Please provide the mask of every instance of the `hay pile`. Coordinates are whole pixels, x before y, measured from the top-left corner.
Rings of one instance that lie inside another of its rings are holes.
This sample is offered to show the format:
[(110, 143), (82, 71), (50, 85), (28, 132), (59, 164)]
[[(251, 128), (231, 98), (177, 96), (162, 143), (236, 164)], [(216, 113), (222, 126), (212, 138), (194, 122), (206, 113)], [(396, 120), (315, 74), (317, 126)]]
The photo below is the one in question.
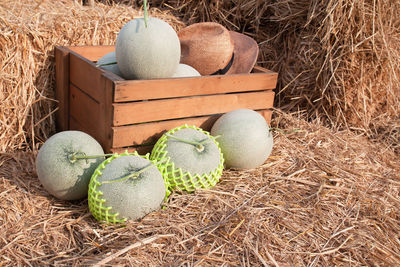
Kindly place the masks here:
[[(41, 1), (15, 1), (7, 0), (0, 2), (0, 123), (0, 151), (14, 151), (18, 149), (34, 149), (54, 132), (54, 114), (56, 106), (54, 99), (55, 80), (54, 63), (54, 46), (59, 45), (106, 45), (113, 44), (120, 29), (126, 22), (136, 16), (142, 16), (141, 12), (125, 6), (110, 6), (99, 4), (93, 7), (83, 6), (74, 1), (53, 1), (49, 0)], [(175, 27), (180, 27), (182, 23), (167, 12), (162, 12), (156, 9), (151, 9), (151, 15), (163, 19)]]
[[(276, 106), (287, 111), (302, 111), (307, 119), (323, 119), (325, 124), (337, 127), (344, 127), (360, 130), (373, 137), (381, 136), (388, 143), (398, 148), (399, 134), (393, 140), (384, 136), (388, 133), (400, 131), (400, 33), (400, 1), (372, 0), (303, 0), (281, 1), (236, 0), (232, 1), (185, 0), (154, 1), (154, 5), (174, 10), (176, 16), (180, 16), (184, 22), (189, 24), (202, 21), (214, 21), (219, 22), (232, 30), (243, 32), (252, 36), (259, 42), (261, 53), (259, 59), (260, 64), (279, 73), (278, 94), (276, 100)], [(128, 4), (135, 1), (114, 1)]]
[[(253, 36), (259, 43), (261, 51), (258, 63), (279, 73), (278, 90), (275, 106), (287, 111), (301, 111), (306, 118), (323, 120), (325, 124), (336, 127), (345, 127), (362, 132), (399, 150), (400, 130), (400, 73), (400, 2), (379, 0), (271, 1), (243, 0), (227, 1), (162, 0), (150, 2), (152, 15), (167, 20), (176, 30), (187, 24), (202, 21), (217, 21), (229, 28)], [(76, 1), (15, 1), (7, 0), (0, 3), (0, 93), (0, 100), (3, 104), (0, 108), (0, 151), (11, 151), (36, 147), (54, 131), (54, 119), (55, 103), (53, 99), (54, 83), (54, 66), (53, 45), (80, 45), (113, 44), (117, 33), (124, 23), (140, 13), (141, 2), (129, 0), (109, 0), (97, 1), (94, 6), (83, 6)]]
[(30, 153), (4, 154), (0, 157), (0, 266), (20, 265), (29, 266), (65, 265), (70, 266), (89, 265), (102, 262), (115, 266), (221, 266), (398, 266), (400, 262), (400, 174), (399, 157), (385, 147), (373, 144), (364, 137), (345, 131), (334, 131), (317, 124), (310, 124), (288, 115), (278, 114), (273, 124), (281, 129), (274, 131), (275, 145), (272, 155), (264, 165), (253, 171), (225, 171), (220, 184), (209, 190), (201, 190), (193, 194), (173, 194), (171, 200), (166, 209), (150, 214), (140, 222), (130, 222), (125, 226), (103, 226), (97, 223), (89, 212), (86, 199), (80, 202), (62, 202), (48, 195), (39, 183), (34, 168), (34, 155)]
[[(395, 1), (372, 0), (276, 1), (201, 1), (185, 0), (155, 1), (154, 5), (170, 11), (151, 10), (152, 15), (166, 20), (177, 29), (188, 23), (200, 21), (219, 21), (231, 29), (248, 33), (258, 39), (262, 52), (258, 62), (281, 73), (276, 104), (286, 110), (307, 111), (308, 118), (314, 118), (313, 123), (276, 111), (273, 121), (275, 143), (273, 154), (262, 167), (249, 171), (225, 171), (221, 181), (216, 187), (191, 194), (173, 194), (166, 209), (150, 214), (140, 222), (129, 222), (125, 227), (99, 225), (90, 214), (86, 201), (64, 202), (51, 197), (40, 184), (35, 171), (35, 150), (54, 130), (54, 45), (81, 45), (112, 44), (121, 26), (127, 21), (142, 13), (126, 6), (97, 4), (93, 6), (83, 6), (72, 1), (31, 0), (23, 1), (2, 0), (0, 6), (0, 152), (0, 170), (0, 266), (37, 266), (58, 265), (77, 266), (97, 264), (143, 266), (324, 266), (341, 265), (400, 266), (400, 144), (400, 120), (398, 115), (399, 65), (399, 3)], [(329, 125), (354, 127), (374, 138), (375, 142), (346, 129), (338, 130), (325, 127), (327, 120)], [(181, 15), (180, 20), (171, 15), (171, 9)]]

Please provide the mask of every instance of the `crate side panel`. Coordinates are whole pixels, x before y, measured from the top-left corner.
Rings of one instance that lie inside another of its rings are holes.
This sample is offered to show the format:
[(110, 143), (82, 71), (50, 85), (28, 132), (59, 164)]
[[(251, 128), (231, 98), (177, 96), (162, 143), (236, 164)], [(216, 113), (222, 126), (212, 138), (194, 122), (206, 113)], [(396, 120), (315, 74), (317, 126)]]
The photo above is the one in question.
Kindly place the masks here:
[(114, 120), (113, 125), (118, 126), (138, 123), (190, 117), (210, 115), (224, 113), (240, 108), (257, 109), (267, 109), (273, 107), (274, 96), (274, 92), (270, 90), (268, 91), (252, 92), (248, 93), (228, 94), (193, 97), (170, 99), (147, 101), (143, 101), (128, 103), (119, 103), (113, 104), (114, 108)]
[(120, 147), (136, 145), (147, 144), (154, 144), (160, 138), (162, 134), (169, 130), (174, 128), (185, 124), (192, 125), (199, 127), (203, 129), (210, 129), (212, 125), (219, 116), (207, 116), (203, 117), (172, 120), (157, 122), (147, 123), (125, 126), (113, 127), (113, 147)]
[(72, 116), (69, 117), (69, 122), (70, 126), (69, 130), (75, 130), (84, 132), (95, 138), (102, 146), (104, 150), (105, 148), (101, 142), (98, 138), (98, 132), (96, 129), (92, 128), (88, 125), (84, 124), (83, 122), (76, 118)]
[[(99, 116), (101, 113), (101, 108), (99, 103), (98, 103), (78, 88), (73, 85), (70, 85), (70, 108), (70, 115), (75, 121), (75, 127), (83, 127), (82, 130), (90, 132), (92, 136), (98, 141), (103, 144), (103, 140), (101, 126), (98, 121), (99, 121)], [(74, 128), (78, 131), (79, 129)]]
[(110, 52), (115, 51), (115, 46), (107, 45), (103, 46), (69, 46), (68, 48), (83, 57), (90, 61), (96, 61), (106, 54)]
[(73, 52), (70, 55), (70, 83), (71, 83), (99, 102), (101, 102), (104, 98), (104, 90), (103, 86), (104, 84), (101, 79), (102, 71), (98, 68), (93, 63), (82, 57)]
[(142, 81), (139, 80), (135, 81), (130, 80), (118, 81), (116, 84), (114, 102), (123, 102), (140, 100), (168, 98), (189, 96), (219, 94), (224, 93), (250, 91), (256, 91), (276, 88), (277, 74), (266, 69), (265, 72), (254, 74), (221, 75), (213, 76), (206, 76), (185, 78), (158, 79)]
[[(113, 146), (114, 148), (131, 146), (147, 144), (155, 144), (157, 140), (161, 137), (161, 135), (167, 131), (185, 124), (192, 125), (202, 128), (203, 130), (210, 131), (212, 126), (215, 122), (222, 114), (208, 116), (193, 118), (189, 118), (173, 120), (169, 120), (160, 122), (145, 123), (141, 124), (125, 126), (113, 127)], [(259, 113), (264, 116), (269, 124), (271, 117), (271, 110), (260, 110)]]

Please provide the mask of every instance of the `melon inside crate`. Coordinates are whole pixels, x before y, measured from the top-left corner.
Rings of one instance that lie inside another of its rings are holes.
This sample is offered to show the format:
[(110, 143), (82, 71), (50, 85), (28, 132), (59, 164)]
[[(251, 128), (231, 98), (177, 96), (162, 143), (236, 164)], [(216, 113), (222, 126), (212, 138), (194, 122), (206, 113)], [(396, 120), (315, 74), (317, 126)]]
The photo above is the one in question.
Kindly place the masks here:
[(106, 152), (119, 152), (136, 150), (140, 153), (149, 152), (158, 139), (164, 132), (184, 124), (194, 125), (208, 131), (219, 116), (225, 113), (236, 109), (245, 108), (256, 110), (270, 122), (274, 98), (274, 90), (277, 80), (277, 73), (257, 66), (248, 74), (239, 74), (145, 80), (125, 80), (111, 72), (97, 67), (95, 62), (104, 55), (114, 50), (114, 46), (59, 46), (55, 48), (56, 72), (56, 98), (58, 102), (56, 121), (58, 131), (69, 130), (81, 130), (93, 136), (103, 147)]

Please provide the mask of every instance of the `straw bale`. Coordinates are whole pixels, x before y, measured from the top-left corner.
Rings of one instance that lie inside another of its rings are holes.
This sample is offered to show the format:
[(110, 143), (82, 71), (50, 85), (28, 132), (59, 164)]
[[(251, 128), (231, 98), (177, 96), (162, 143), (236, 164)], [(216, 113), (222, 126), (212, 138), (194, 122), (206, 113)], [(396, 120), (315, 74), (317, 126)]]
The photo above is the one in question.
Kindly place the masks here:
[(124, 226), (108, 226), (97, 223), (88, 211), (87, 200), (68, 202), (56, 200), (43, 189), (36, 175), (34, 165), (35, 154), (28, 152), (0, 154), (0, 265), (5, 266), (45, 266), (52, 265), (83, 266), (103, 263), (107, 266), (353, 266), (398, 266), (400, 262), (400, 200), (400, 158), (390, 150), (348, 130), (340, 131), (330, 130), (317, 122), (311, 123), (277, 111), (273, 122), (275, 143), (272, 155), (265, 164), (254, 170), (225, 170), (220, 183), (208, 190), (200, 190), (193, 194), (183, 194), (173, 193), (166, 208), (150, 214), (140, 221), (133, 221)]
[[(58, 45), (108, 45), (113, 44), (120, 29), (125, 23), (136, 16), (143, 16), (142, 12), (126, 6), (108, 6), (99, 3), (91, 7), (83, 6), (76, 1), (53, 1), (49, 0), (41, 1), (14, 1), (8, 0), (0, 2), (0, 133), (0, 151), (13, 151), (17, 149), (34, 149), (54, 132), (54, 113), (56, 109), (54, 98), (55, 83), (54, 56), (54, 47)], [(159, 17), (168, 22), (174, 27), (180, 27), (182, 23), (167, 12), (162, 12), (153, 8), (150, 12), (152, 16)]]
[[(232, 1), (194, 0), (162, 0), (151, 2), (153, 6), (170, 9), (187, 24), (204, 21), (216, 21), (230, 29), (248, 34), (258, 40), (260, 52), (258, 63), (279, 73), (276, 106), (287, 111), (303, 111), (303, 115), (309, 119), (323, 118), (325, 123), (332, 126), (360, 129), (370, 136), (376, 136), (376, 123), (382, 121), (380, 126), (391, 125), (400, 126), (398, 114), (400, 110), (400, 1), (372, 0), (330, 0), (316, 1), (302, 0), (282, 1), (236, 0)], [(121, 0), (105, 1), (137, 5), (137, 1)]]

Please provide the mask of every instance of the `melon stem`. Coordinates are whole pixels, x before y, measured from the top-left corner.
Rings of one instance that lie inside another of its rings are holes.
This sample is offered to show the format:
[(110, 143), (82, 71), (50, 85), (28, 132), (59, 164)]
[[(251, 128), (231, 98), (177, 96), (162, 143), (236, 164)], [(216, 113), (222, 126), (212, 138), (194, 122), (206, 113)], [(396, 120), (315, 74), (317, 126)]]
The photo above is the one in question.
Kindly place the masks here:
[(185, 139), (180, 138), (169, 134), (166, 134), (167, 137), (175, 139), (178, 141), (180, 141), (189, 144), (194, 145), (198, 151), (199, 152), (205, 151), (204, 150), (204, 146), (203, 144), (208, 141), (211, 141), (208, 138), (199, 142), (197, 141), (193, 141)]
[(147, 2), (147, 0), (143, 0), (144, 4), (144, 19), (146, 29), (148, 25), (148, 23), (147, 25), (148, 17)]
[(94, 159), (102, 157), (112, 156), (113, 154), (94, 155), (87, 156), (86, 154), (82, 153), (80, 153), (84, 155), (76, 155), (81, 152), (75, 152), (68, 156), (70, 162), (73, 163), (80, 159)]
[[(106, 181), (100, 182), (103, 184), (108, 184), (116, 182), (121, 182), (131, 178), (135, 179), (139, 177), (140, 174), (146, 171), (152, 167), (157, 167), (153, 164), (151, 163), (145, 167), (142, 168), (142, 169), (135, 171), (128, 175), (118, 179)], [(162, 161), (157, 162), (157, 164), (166, 160), (167, 159), (160, 160)]]

